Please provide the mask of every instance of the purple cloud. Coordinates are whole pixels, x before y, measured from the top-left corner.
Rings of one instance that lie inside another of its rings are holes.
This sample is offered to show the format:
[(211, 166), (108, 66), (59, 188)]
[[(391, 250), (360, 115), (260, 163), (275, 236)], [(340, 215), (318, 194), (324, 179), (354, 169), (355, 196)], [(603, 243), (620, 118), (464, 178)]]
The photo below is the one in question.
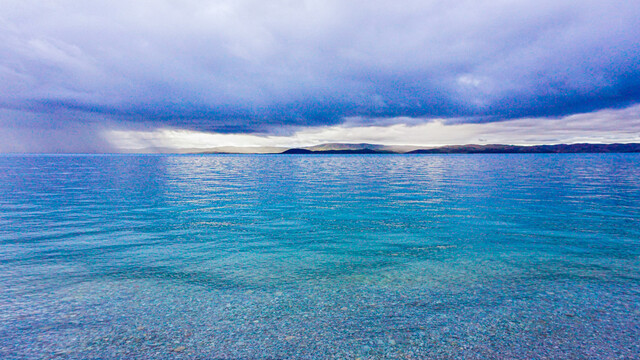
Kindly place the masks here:
[[(0, 6), (0, 90), (1, 124), (6, 127), (31, 126), (37, 119), (37, 126), (59, 128), (72, 123), (137, 123), (150, 128), (167, 126), (217, 132), (273, 132), (288, 126), (336, 125), (348, 118), (372, 119), (397, 118), (450, 118), (456, 121), (485, 122), (527, 117), (554, 117), (632, 105), (640, 101), (640, 26), (640, 3), (634, 1), (618, 3), (599, 1), (400, 1), (342, 1), (306, 2), (238, 0), (230, 1), (156, 1), (152, 3), (49, 1), (5, 1)], [(40, 114), (16, 116), (16, 112)]]

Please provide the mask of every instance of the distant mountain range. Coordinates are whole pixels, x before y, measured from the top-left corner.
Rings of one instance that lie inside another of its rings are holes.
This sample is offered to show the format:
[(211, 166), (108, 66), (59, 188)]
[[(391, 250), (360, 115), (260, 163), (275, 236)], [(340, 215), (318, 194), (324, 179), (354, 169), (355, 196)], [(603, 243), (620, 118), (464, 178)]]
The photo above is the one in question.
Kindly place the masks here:
[[(435, 147), (428, 147), (397, 145), (386, 145), (362, 143), (355, 144), (345, 143), (329, 143), (314, 146), (297, 148), (273, 147), (220, 147), (204, 149), (183, 149), (178, 153), (223, 154), (483, 154), (536, 153), (640, 153), (640, 143), (588, 144), (590, 143), (572, 144), (540, 145), (523, 146), (519, 145), (489, 144), (485, 145), (470, 144), (466, 145), (454, 145)], [(145, 151), (155, 153), (175, 153), (176, 150), (157, 148)]]
[(386, 150), (362, 149), (355, 149), (349, 150), (351, 149), (335, 150), (310, 150), (302, 148), (295, 148), (289, 149), (280, 154), (373, 154), (394, 153), (398, 153)]
[(414, 154), (424, 154), (445, 153), (449, 154), (460, 153), (468, 154), (479, 153), (627, 153), (640, 152), (640, 143), (620, 144), (592, 144), (584, 143), (582, 144), (567, 144), (545, 145), (522, 146), (493, 144), (491, 145), (474, 145), (448, 146), (426, 149), (419, 149), (408, 152)]
[(424, 148), (401, 146), (390, 146), (371, 144), (325, 144), (311, 147), (286, 149), (282, 154), (375, 154), (394, 153), (417, 154), (498, 154), (521, 153), (635, 153), (640, 152), (640, 143), (614, 144), (591, 144), (586, 143), (580, 144), (536, 145), (528, 146), (494, 144), (484, 145), (458, 145)]

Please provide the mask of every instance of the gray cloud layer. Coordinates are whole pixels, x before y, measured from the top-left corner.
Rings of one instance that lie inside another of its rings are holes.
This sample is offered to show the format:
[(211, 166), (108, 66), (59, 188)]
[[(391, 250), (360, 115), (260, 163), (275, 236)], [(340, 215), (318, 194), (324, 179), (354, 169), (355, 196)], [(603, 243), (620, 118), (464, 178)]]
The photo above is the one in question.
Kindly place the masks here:
[(488, 121), (527, 117), (557, 116), (630, 105), (640, 101), (640, 1), (511, 1), (489, 0), (463, 1), (284, 1), (227, 0), (217, 1), (74, 1), (6, 0), (0, 3), (0, 106), (6, 109), (1, 123), (25, 127), (31, 116), (6, 117), (14, 111), (42, 113), (38, 127), (60, 127), (69, 122), (142, 122), (153, 127), (172, 126), (201, 130), (229, 132), (274, 131), (283, 125), (317, 125), (336, 124), (347, 118), (439, 117), (468, 121)]
[(160, 129), (152, 131), (106, 131), (103, 138), (114, 147), (114, 151), (133, 152), (183, 152), (204, 151), (223, 148), (223, 151), (236, 151), (243, 149), (251, 151), (278, 152), (285, 148), (310, 146), (333, 142), (342, 143), (368, 143), (399, 146), (407, 151), (416, 148), (443, 145), (486, 144), (513, 144), (528, 145), (535, 144), (640, 142), (640, 104), (625, 109), (617, 110), (603, 110), (591, 113), (572, 115), (555, 119), (544, 119), (526, 118), (508, 121), (477, 123), (448, 123), (438, 120), (410, 125), (412, 119), (405, 119), (393, 125), (381, 126), (358, 126), (340, 125), (306, 128), (287, 136), (269, 136), (250, 134), (223, 134), (182, 130)]

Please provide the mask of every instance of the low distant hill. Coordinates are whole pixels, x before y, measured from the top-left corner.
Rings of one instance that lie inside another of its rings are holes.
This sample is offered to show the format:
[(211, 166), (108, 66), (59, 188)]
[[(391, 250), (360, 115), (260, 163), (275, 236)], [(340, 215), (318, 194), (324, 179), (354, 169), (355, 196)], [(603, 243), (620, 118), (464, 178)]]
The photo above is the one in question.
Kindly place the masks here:
[[(251, 154), (371, 154), (499, 154), (522, 153), (640, 153), (640, 143), (588, 144), (590, 143), (572, 144), (540, 145), (523, 146), (519, 145), (489, 144), (485, 145), (470, 144), (466, 145), (454, 145), (437, 147), (421, 148), (414, 146), (383, 145), (363, 143), (357, 144), (335, 143), (330, 143), (313, 146), (298, 148), (262, 147), (222, 147), (207, 149), (185, 149), (180, 153), (219, 153), (240, 154), (244, 153)], [(151, 151), (155, 152), (171, 152), (169, 151)]]
[(346, 151), (363, 150), (375, 150), (379, 151), (384, 150), (388, 150), (387, 146), (378, 144), (360, 143), (353, 144), (351, 143), (325, 143), (327, 144), (322, 144), (303, 148), (312, 151), (341, 151), (348, 150)]
[(293, 149), (289, 149), (281, 153), (282, 154), (310, 154), (315, 153), (312, 151), (307, 149), (301, 148), (291, 148)]
[(390, 151), (385, 150), (363, 149), (356, 149), (348, 150), (350, 149), (336, 150), (311, 150), (303, 148), (292, 148), (281, 153), (284, 154), (374, 154), (393, 153)]
[(415, 146), (391, 145), (385, 145), (365, 143), (358, 143), (354, 144), (348, 143), (327, 143), (318, 145), (300, 148), (295, 148), (284, 151), (283, 154), (375, 154), (379, 153), (383, 154), (388, 153), (404, 153), (419, 148)]
[(470, 145), (448, 146), (410, 151), (409, 154), (471, 154), (504, 153), (629, 153), (640, 152), (640, 144), (636, 143), (626, 144), (591, 144), (586, 143), (582, 144), (568, 144), (546, 145), (521, 146), (496, 144), (486, 145)]

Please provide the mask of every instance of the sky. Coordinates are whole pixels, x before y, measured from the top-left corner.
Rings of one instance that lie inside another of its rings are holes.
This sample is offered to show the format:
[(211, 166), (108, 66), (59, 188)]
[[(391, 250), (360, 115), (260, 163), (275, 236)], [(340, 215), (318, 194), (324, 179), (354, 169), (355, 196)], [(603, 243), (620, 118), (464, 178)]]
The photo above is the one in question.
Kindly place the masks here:
[(328, 142), (370, 142), (405, 145), (439, 145), (473, 143), (529, 144), (571, 142), (638, 142), (640, 129), (640, 1), (542, 0), (354, 1), (225, 0), (139, 1), (5, 0), (0, 3), (0, 152), (102, 152), (242, 146), (305, 146)]

